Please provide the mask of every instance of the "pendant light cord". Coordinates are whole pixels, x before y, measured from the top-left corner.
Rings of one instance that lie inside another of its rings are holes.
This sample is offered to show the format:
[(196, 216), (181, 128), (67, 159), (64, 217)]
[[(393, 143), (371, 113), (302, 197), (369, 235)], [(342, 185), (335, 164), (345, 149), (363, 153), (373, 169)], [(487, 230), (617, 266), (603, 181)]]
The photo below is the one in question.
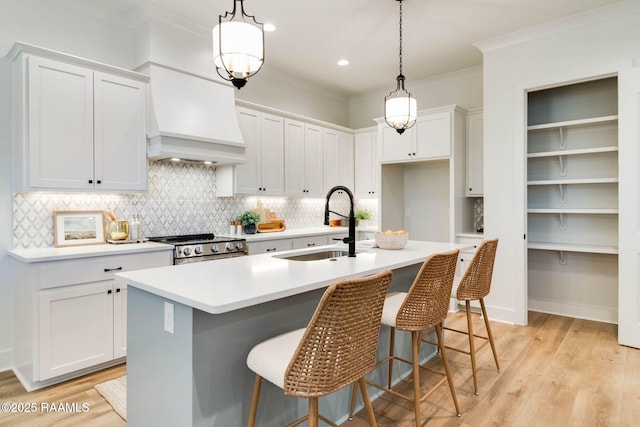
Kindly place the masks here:
[(402, 0), (399, 0), (399, 74), (402, 75)]

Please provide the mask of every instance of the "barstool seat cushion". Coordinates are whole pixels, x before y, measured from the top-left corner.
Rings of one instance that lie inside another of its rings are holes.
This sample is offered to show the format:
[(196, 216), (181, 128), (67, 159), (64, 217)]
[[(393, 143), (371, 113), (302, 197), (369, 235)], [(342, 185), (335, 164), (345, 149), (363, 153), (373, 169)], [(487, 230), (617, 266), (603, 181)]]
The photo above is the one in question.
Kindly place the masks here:
[(407, 295), (407, 292), (393, 292), (388, 294), (385, 300), (383, 308), (381, 323), (384, 325), (392, 327), (396, 327), (396, 321), (398, 313)]
[(254, 372), (284, 390), (284, 378), (286, 370), (304, 334), (306, 328), (302, 328), (297, 330), (292, 331), (276, 336), (258, 344), (252, 348), (247, 357), (247, 366)]

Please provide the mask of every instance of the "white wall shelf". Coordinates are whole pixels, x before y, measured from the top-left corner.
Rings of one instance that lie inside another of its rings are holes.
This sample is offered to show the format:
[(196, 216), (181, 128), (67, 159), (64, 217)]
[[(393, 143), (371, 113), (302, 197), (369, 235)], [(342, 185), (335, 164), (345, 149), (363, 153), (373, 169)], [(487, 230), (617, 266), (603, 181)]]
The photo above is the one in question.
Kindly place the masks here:
[(618, 119), (618, 115), (608, 115), (606, 116), (598, 117), (574, 120), (555, 122), (528, 126), (527, 129), (530, 131), (542, 130), (547, 129), (555, 129), (572, 127), (608, 123), (615, 123)]
[(570, 208), (566, 209), (548, 208), (550, 209), (528, 209), (527, 211), (528, 213), (549, 214), (616, 214), (617, 216), (619, 209), (574, 209)]
[(547, 185), (570, 184), (596, 184), (617, 183), (619, 178), (589, 178), (587, 179), (556, 179), (542, 180), (528, 181), (526, 185), (533, 186)]
[(608, 254), (618, 254), (618, 246), (602, 245), (587, 245), (569, 244), (557, 243), (535, 242), (529, 241), (527, 247), (529, 249), (552, 251), (579, 252), (585, 253)]
[(583, 154), (594, 154), (610, 152), (618, 152), (618, 146), (612, 146), (610, 147), (603, 147), (583, 149), (563, 150), (543, 152), (529, 153), (527, 154), (527, 158), (553, 157), (558, 156), (563, 156)]

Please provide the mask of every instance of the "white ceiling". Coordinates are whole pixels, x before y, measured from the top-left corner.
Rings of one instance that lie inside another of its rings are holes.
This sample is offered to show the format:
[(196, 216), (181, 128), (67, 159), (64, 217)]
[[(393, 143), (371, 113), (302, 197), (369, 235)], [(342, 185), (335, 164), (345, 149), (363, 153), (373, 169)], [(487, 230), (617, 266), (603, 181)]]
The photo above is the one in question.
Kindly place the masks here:
[[(386, 87), (390, 90), (395, 89), (395, 78), (398, 73), (398, 31), (399, 9), (397, 0), (245, 0), (245, 11), (261, 22), (269, 22), (276, 25), (277, 31), (265, 35), (265, 66), (286, 74), (293, 74), (310, 82), (349, 95)], [(411, 81), (475, 66), (482, 64), (482, 53), (472, 44), (526, 28), (618, 2), (620, 0), (403, 0), (403, 70), (410, 91)], [(233, 0), (49, 0), (56, 3), (108, 20), (120, 19), (141, 3), (151, 3), (207, 27), (214, 27), (219, 15), (233, 8)], [(338, 67), (335, 62), (344, 57), (351, 62), (347, 67)]]

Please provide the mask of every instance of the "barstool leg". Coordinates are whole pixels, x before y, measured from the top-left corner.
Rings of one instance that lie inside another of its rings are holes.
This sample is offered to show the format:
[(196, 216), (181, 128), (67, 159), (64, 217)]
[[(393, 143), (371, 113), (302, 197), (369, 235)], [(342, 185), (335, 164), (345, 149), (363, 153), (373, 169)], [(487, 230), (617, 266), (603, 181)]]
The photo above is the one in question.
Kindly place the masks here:
[[(374, 414), (372, 406), (366, 385), (365, 379), (361, 377), (358, 382), (366, 411), (368, 418), (370, 427), (376, 427), (377, 425)], [(355, 389), (355, 383), (354, 385), (354, 391)]]
[(420, 335), (420, 331), (412, 331), (412, 351), (413, 373), (414, 401), (415, 423), (416, 427), (420, 427), (421, 424), (420, 419), (420, 402), (421, 398), (420, 387), (419, 371), (420, 367), (419, 362)]
[(474, 387), (474, 394), (478, 395), (477, 375), (476, 370), (476, 360), (474, 339), (472, 318), (471, 317), (471, 311), (470, 300), (465, 300), (466, 306), (466, 311), (468, 331), (472, 371)]
[(438, 347), (440, 351), (443, 362), (446, 375), (456, 411), (457, 416), (461, 416), (461, 412), (460, 412), (456, 394), (451, 373), (445, 346), (444, 342), (443, 329), (442, 323), (435, 326), (435, 330), (437, 335)]
[(500, 372), (500, 369), (497, 354), (493, 337), (488, 317), (487, 315), (483, 298), (479, 299), (482, 311), (489, 341), (491, 346), (494, 358), (496, 365), (497, 371)]
[(318, 411), (318, 398), (316, 397), (310, 397), (309, 400), (309, 411), (308, 426), (311, 427), (318, 427), (319, 412)]
[[(351, 421), (355, 410), (355, 408), (357, 397), (357, 390), (358, 388), (356, 383), (352, 383), (352, 393), (350, 407), (348, 420)], [(363, 399), (364, 401), (364, 396)]]
[(391, 389), (393, 374), (394, 349), (395, 345), (395, 327), (391, 327), (390, 330), (389, 358), (388, 367), (388, 383), (387, 387)]
[(247, 426), (250, 427), (254, 427), (256, 418), (258, 404), (261, 387), (262, 382), (263, 378), (259, 375), (256, 375), (255, 379), (254, 384), (252, 399), (250, 412), (248, 421)]

